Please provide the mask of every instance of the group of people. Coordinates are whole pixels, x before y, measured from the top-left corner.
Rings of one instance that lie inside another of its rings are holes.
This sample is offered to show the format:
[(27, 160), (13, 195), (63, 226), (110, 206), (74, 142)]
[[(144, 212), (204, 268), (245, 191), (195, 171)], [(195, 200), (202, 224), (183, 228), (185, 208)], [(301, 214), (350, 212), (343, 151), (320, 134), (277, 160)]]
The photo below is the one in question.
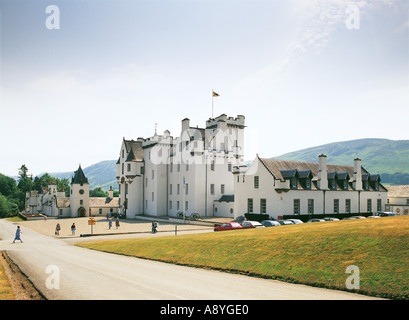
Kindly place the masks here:
[[(115, 221), (116, 230), (117, 229), (120, 227), (120, 223), (119, 218), (118, 216)], [(107, 218), (108, 220), (109, 231), (112, 227), (112, 218), (109, 217)]]
[[(55, 231), (55, 235), (60, 235), (60, 233), (61, 227), (59, 223), (57, 223)], [(75, 235), (76, 227), (74, 222), (71, 226), (71, 229), (72, 235)]]
[[(22, 232), (20, 226), (17, 226), (17, 231), (16, 229), (15, 237), (13, 242), (14, 244), (16, 240), (19, 240), (22, 244), (21, 235)], [(152, 220), (152, 232), (154, 235), (157, 231), (157, 228), (158, 224), (156, 220)], [(55, 235), (59, 236), (60, 235), (61, 227), (60, 223), (57, 223), (55, 230)], [(71, 229), (72, 235), (75, 235), (76, 229), (75, 223), (71, 224)], [(118, 216), (115, 220), (115, 225), (117, 230), (120, 226), (120, 222)], [(107, 216), (108, 222), (108, 226), (110, 230), (112, 227), (112, 218), (108, 217)]]

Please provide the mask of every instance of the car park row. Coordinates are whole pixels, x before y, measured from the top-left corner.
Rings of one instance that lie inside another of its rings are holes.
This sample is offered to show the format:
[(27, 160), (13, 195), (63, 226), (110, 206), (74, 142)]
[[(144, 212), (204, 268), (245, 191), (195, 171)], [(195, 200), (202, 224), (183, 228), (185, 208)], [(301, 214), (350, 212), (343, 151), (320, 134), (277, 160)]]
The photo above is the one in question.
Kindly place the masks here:
[[(300, 224), (305, 223), (299, 219), (290, 219), (278, 220), (274, 220), (262, 220), (261, 222), (244, 220), (241, 224), (238, 222), (229, 222), (223, 223), (219, 226), (214, 226), (214, 231), (221, 231), (242, 229), (257, 228), (271, 227), (276, 226), (287, 225)], [(343, 218), (342, 220), (364, 219), (369, 218), (377, 218), (389, 216), (396, 216), (397, 214), (389, 212), (382, 212), (377, 215), (367, 216), (369, 217), (359, 216), (354, 216)], [(321, 219), (315, 218), (309, 219), (306, 223), (318, 222), (333, 221), (338, 221), (338, 218), (330, 217), (326, 217)]]

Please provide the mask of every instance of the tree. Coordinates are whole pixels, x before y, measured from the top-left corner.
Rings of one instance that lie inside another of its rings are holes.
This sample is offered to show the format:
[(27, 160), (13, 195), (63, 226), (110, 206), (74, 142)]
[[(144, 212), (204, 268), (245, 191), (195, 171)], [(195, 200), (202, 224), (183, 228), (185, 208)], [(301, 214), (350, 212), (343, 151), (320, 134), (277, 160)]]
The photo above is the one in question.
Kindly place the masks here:
[(13, 197), (15, 194), (17, 190), (17, 184), (14, 178), (9, 177), (0, 173), (0, 193), (6, 197)]
[(17, 214), (19, 210), (17, 205), (14, 203), (10, 201), (4, 196), (0, 194), (0, 218), (8, 217), (9, 216), (15, 215)]
[(89, 191), (90, 198), (91, 197), (108, 197), (108, 193), (102, 190), (101, 187), (98, 187), (94, 189)]
[(32, 176), (28, 176), (27, 171), (28, 173), (28, 169), (24, 163), (19, 169), (19, 176), (18, 187), (25, 195), (25, 192), (33, 190), (32, 189), (33, 185)]

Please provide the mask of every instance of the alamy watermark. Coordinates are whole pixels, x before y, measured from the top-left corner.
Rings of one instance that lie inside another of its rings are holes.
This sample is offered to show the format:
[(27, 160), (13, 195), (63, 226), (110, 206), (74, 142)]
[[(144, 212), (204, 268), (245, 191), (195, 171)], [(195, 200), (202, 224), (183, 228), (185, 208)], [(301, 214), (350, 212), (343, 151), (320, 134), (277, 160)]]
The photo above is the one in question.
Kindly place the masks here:
[(52, 30), (54, 29), (59, 30), (60, 28), (60, 11), (58, 6), (54, 5), (50, 5), (46, 7), (45, 13), (48, 14), (49, 14), (46, 19), (45, 21), (45, 25), (47, 29)]
[(347, 289), (360, 289), (360, 273), (359, 268), (355, 265), (349, 265), (346, 269), (346, 273), (352, 274), (351, 275), (347, 277), (345, 284)]
[(49, 274), (51, 275), (47, 277), (46, 282), (46, 288), (51, 290), (54, 289), (60, 289), (60, 271), (57, 265), (48, 265), (45, 271), (48, 275)]
[(349, 5), (346, 9), (346, 14), (347, 12), (348, 16), (345, 22), (346, 28), (349, 30), (359, 30), (360, 28), (360, 11), (358, 6), (356, 5)]

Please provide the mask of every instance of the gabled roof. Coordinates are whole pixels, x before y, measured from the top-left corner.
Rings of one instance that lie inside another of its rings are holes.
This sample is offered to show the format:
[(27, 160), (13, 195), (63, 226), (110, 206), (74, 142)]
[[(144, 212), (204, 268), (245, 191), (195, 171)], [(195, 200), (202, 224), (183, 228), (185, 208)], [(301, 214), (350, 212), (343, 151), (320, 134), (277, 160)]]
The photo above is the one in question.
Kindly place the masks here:
[[(318, 176), (319, 167), (319, 163), (308, 162), (300, 161), (294, 161), (274, 159), (263, 158), (259, 158), (260, 160), (271, 174), (277, 179), (284, 180), (292, 175), (295, 175), (295, 171), (304, 175), (304, 173), (310, 175), (310, 171), (313, 177)], [(346, 174), (350, 177), (352, 177), (354, 172), (354, 166), (343, 165), (327, 164), (327, 173), (341, 173)], [(362, 167), (362, 174), (368, 173)]]
[(143, 161), (144, 156), (144, 152), (142, 146), (142, 141), (138, 140), (139, 141), (131, 140), (127, 140), (123, 139), (125, 145), (126, 151), (128, 154), (126, 161)]
[[(313, 177), (313, 181), (318, 177), (319, 167), (319, 163), (273, 159), (263, 158), (258, 158), (267, 170), (272, 174), (274, 178), (283, 181), (286, 179), (298, 176), (300, 178)], [(328, 179), (346, 180), (348, 182), (352, 182), (352, 178), (354, 173), (354, 166), (346, 165), (327, 164), (327, 175)], [(371, 176), (362, 166), (361, 168), (362, 180), (380, 181), (380, 176), (376, 174)], [(379, 191), (388, 191), (380, 183)]]
[(74, 177), (72, 179), (71, 184), (84, 184), (84, 183), (88, 184), (88, 180), (85, 175), (80, 165), (77, 171), (74, 172)]

